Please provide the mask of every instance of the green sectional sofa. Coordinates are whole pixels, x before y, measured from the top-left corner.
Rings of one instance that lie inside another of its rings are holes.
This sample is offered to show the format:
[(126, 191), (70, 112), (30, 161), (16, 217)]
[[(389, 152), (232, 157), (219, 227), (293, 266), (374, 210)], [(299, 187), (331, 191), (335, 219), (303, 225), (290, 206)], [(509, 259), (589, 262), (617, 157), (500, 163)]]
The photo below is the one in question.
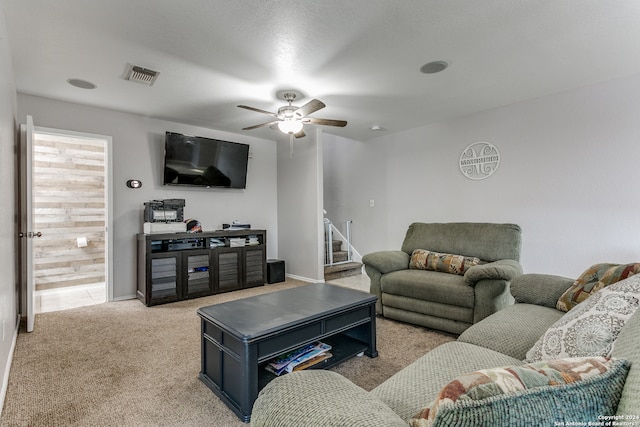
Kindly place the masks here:
[[(434, 424), (416, 416), (438, 398), (443, 387), (462, 375), (484, 369), (509, 366), (523, 369), (527, 353), (554, 323), (582, 310), (577, 307), (567, 313), (555, 309), (557, 300), (573, 283), (573, 279), (541, 274), (526, 274), (513, 279), (510, 289), (516, 303), (489, 316), (465, 330), (456, 341), (446, 343), (432, 350), (369, 392), (358, 387), (347, 379), (332, 371), (302, 371), (276, 378), (263, 389), (253, 407), (251, 425), (255, 427), (340, 426), (471, 426), (485, 425), (524, 426), (557, 425), (585, 425), (589, 422), (613, 425), (612, 421), (640, 424), (640, 310), (629, 316), (614, 342), (611, 362), (617, 363), (617, 367), (601, 375), (571, 384), (553, 387), (546, 385), (535, 389), (509, 395), (508, 400), (500, 396), (462, 406), (471, 412), (456, 416), (456, 411), (443, 412)], [(640, 274), (633, 285), (640, 293)], [(637, 306), (637, 292), (628, 299)], [(619, 299), (612, 307), (621, 308)], [(606, 410), (597, 405), (608, 405)]]
[[(362, 260), (370, 280), (370, 292), (378, 296), (376, 307), (377, 314), (392, 319), (458, 334), (489, 315), (513, 303), (509, 290), (509, 282), (523, 272), (519, 262), (521, 243), (521, 228), (514, 224), (474, 223), (413, 223), (408, 228), (401, 250), (375, 252), (364, 256)], [(430, 251), (431, 255), (426, 263), (416, 256), (420, 250)]]

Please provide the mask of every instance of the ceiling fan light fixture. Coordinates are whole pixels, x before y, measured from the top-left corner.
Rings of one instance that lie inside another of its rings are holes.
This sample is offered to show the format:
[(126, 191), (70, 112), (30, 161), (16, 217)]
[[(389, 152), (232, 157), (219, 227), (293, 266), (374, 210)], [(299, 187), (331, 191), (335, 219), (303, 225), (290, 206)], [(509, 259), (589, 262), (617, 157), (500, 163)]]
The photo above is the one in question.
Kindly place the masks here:
[(295, 120), (282, 120), (277, 124), (280, 131), (286, 134), (293, 134), (297, 133), (301, 131), (303, 127), (303, 123), (299, 121)]

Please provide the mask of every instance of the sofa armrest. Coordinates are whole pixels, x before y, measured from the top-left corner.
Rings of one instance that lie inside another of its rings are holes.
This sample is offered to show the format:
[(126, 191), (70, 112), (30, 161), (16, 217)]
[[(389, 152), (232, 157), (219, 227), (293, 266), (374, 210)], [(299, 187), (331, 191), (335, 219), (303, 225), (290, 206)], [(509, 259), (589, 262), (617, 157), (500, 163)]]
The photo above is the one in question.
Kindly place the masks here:
[(379, 251), (364, 255), (362, 259), (366, 272), (370, 279), (370, 293), (378, 296), (376, 303), (376, 314), (383, 315), (381, 284), (381, 279), (383, 274), (401, 270), (408, 269), (409, 267), (410, 256), (406, 253), (402, 251)]
[(464, 277), (466, 285), (474, 286), (478, 281), (487, 279), (494, 280), (503, 280), (509, 282), (522, 274), (522, 268), (518, 261), (512, 260), (499, 260), (497, 261), (472, 267), (464, 273)]
[(513, 280), (511, 284), (511, 293), (514, 297), (517, 303), (524, 303), (540, 305), (552, 308), (556, 308), (556, 304), (559, 297), (573, 284), (574, 280), (569, 278), (554, 275), (540, 274), (524, 274)]
[(402, 251), (378, 251), (365, 255), (362, 259), (363, 264), (374, 268), (382, 274), (390, 273), (390, 272), (407, 269), (409, 268), (410, 255)]
[(307, 370), (284, 375), (273, 380), (261, 391), (253, 406), (251, 420), (251, 427), (298, 427), (303, 425), (312, 427), (339, 426), (408, 427), (406, 423), (381, 400), (335, 372), (322, 370)]

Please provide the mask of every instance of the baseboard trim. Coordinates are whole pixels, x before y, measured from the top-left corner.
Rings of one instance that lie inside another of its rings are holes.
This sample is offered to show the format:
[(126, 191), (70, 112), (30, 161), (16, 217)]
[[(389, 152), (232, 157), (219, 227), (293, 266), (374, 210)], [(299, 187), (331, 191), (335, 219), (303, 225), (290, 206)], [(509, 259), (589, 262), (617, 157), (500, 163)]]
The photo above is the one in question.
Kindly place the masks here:
[(135, 299), (137, 298), (135, 294), (134, 295), (115, 297), (113, 298), (112, 302), (116, 302), (121, 301)]
[(2, 380), (2, 387), (0, 390), (0, 417), (2, 414), (3, 408), (8, 386), (10, 370), (17, 341), (17, 337), (19, 332), (20, 322), (21, 319), (18, 313), (16, 324), (13, 335), (12, 342), (4, 372), (4, 377)]
[(308, 277), (299, 276), (291, 274), (285, 274), (285, 276), (290, 278), (293, 279), (311, 283), (315, 283), (319, 282), (318, 280), (314, 279), (306, 278)]

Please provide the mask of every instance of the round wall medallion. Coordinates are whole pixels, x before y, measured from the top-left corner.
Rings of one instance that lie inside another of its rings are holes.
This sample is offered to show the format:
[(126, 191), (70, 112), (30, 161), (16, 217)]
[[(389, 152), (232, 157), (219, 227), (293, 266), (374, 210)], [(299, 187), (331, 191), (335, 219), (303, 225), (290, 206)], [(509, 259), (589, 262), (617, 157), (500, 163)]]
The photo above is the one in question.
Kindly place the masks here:
[(493, 144), (486, 142), (476, 142), (464, 149), (460, 157), (459, 165), (461, 171), (465, 177), (474, 180), (479, 180), (487, 178), (496, 172), (500, 164), (500, 155), (498, 149)]

